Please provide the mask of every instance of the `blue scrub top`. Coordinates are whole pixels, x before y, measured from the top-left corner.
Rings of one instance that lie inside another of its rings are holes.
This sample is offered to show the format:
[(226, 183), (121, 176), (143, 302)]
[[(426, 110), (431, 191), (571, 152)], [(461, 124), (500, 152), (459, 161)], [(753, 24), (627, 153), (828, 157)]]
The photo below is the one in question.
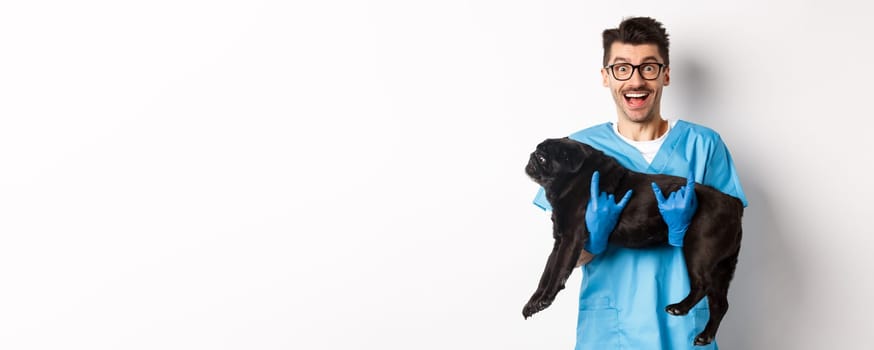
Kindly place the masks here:
[[(693, 346), (694, 337), (703, 330), (709, 318), (709, 311), (706, 297), (685, 316), (673, 316), (664, 311), (666, 306), (681, 301), (689, 292), (689, 281), (682, 249), (666, 245), (643, 249), (629, 249), (609, 244), (607, 250), (582, 267), (583, 275), (580, 296), (576, 350), (624, 349), (703, 350), (719, 349), (715, 341), (707, 346)], [(647, 163), (639, 151), (616, 135), (611, 122), (602, 124), (571, 134), (570, 138), (590, 145), (617, 159), (624, 166), (637, 172), (665, 174), (686, 177), (690, 170), (694, 172), (695, 181), (715, 188), (740, 199), (746, 208), (748, 203), (744, 194), (729, 152), (718, 134), (709, 128), (679, 120), (668, 134), (651, 164)], [(552, 209), (541, 188), (533, 202), (546, 211)], [(633, 195), (654, 195), (648, 192)]]

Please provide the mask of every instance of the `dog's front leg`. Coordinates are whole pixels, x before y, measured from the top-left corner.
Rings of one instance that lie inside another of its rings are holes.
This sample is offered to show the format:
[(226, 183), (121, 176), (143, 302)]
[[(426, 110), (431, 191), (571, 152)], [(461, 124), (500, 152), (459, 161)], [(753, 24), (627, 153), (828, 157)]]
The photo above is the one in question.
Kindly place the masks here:
[(554, 300), (558, 292), (565, 287), (565, 283), (572, 272), (577, 262), (583, 247), (583, 241), (582, 236), (586, 233), (576, 232), (583, 229), (577, 225), (576, 229), (562, 229), (559, 224), (554, 226), (556, 240), (552, 252), (549, 257), (537, 290), (523, 309), (523, 316), (526, 318), (548, 307)]
[(550, 305), (552, 300), (547, 301), (542, 299), (545, 291), (546, 291), (551, 279), (553, 275), (552, 271), (555, 269), (556, 264), (555, 264), (557, 253), (560, 248), (560, 238), (557, 238), (554, 243), (552, 251), (548, 257), (546, 265), (542, 274), (536, 290), (524, 307), (523, 310), (523, 315), (526, 319), (535, 313), (544, 309)]

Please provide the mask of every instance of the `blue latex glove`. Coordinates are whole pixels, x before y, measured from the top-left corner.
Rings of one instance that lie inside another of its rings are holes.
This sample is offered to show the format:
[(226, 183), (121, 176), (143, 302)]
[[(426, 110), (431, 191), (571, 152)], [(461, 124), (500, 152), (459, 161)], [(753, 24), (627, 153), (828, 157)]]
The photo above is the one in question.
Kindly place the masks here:
[(631, 189), (627, 192), (617, 205), (613, 195), (602, 191), (599, 196), (599, 172), (595, 171), (591, 180), (591, 194), (585, 217), (587, 228), (589, 232), (589, 239), (585, 245), (585, 250), (593, 254), (600, 254), (605, 250), (610, 233), (614, 230), (622, 211), (629, 201), (632, 194)]
[(658, 203), (659, 210), (669, 229), (668, 236), (668, 243), (673, 246), (682, 247), (686, 231), (697, 208), (698, 204), (694, 189), (695, 183), (691, 173), (687, 179), (687, 184), (669, 195), (666, 200), (657, 184), (653, 182), (652, 187)]

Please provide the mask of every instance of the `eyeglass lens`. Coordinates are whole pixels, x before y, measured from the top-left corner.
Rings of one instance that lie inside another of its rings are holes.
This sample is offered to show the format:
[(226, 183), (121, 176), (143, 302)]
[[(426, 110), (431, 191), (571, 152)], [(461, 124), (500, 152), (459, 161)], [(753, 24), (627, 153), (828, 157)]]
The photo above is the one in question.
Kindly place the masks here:
[(643, 79), (650, 80), (656, 79), (659, 75), (661, 69), (659, 64), (655, 63), (645, 63), (636, 67), (630, 64), (624, 63), (612, 65), (612, 70), (614, 77), (618, 80), (625, 80), (630, 79), (635, 69), (635, 67)]

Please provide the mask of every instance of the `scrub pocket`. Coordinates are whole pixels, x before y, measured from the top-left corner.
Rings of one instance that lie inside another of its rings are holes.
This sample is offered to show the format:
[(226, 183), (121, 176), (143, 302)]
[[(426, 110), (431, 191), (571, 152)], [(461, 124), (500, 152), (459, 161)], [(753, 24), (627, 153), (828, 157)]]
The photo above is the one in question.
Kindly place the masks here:
[(609, 306), (609, 302), (606, 297), (594, 303), (587, 304), (580, 307), (578, 319), (577, 340), (576, 349), (620, 349), (620, 334), (618, 316), (618, 310)]

